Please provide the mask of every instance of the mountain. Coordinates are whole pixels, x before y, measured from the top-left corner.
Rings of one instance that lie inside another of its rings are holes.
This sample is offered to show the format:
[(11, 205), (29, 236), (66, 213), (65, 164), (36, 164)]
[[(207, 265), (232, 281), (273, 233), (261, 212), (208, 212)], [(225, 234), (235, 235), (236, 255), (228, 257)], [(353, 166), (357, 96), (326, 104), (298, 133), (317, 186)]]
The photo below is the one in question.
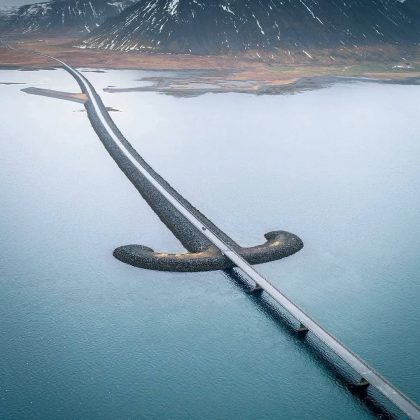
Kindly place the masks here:
[(84, 32), (89, 32), (105, 21), (108, 17), (115, 16), (122, 12), (127, 6), (132, 4), (134, 0), (52, 0), (50, 1), (37, 3), (20, 7), (13, 12), (9, 13), (8, 24), (9, 28), (26, 34), (31, 33), (49, 32), (53, 33)]
[(145, 50), (167, 53), (215, 54), (222, 53), (234, 54), (254, 50), (275, 51), (279, 49), (334, 48), (340, 46), (356, 46), (360, 45), (390, 43), (394, 44), (405, 43), (411, 44), (420, 42), (420, 0), (239, 0), (140, 0), (115, 18), (109, 20), (94, 31), (81, 43), (80, 48), (96, 48), (122, 51)]
[(1, 7), (0, 5), (0, 31), (6, 27), (11, 16), (15, 11), (15, 9), (11, 7)]

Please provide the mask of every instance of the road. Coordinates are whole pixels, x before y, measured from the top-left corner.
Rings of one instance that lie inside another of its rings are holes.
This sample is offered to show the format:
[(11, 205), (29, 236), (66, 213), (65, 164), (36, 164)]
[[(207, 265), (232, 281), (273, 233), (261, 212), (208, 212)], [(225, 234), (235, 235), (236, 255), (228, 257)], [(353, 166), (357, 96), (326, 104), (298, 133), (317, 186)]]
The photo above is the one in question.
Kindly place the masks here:
[[(123, 154), (140, 173), (197, 229), (250, 279), (260, 288), (279, 304), (306, 329), (315, 336), (329, 349), (360, 375), (360, 379), (366, 381), (410, 418), (415, 419), (420, 419), (420, 408), (411, 400), (325, 329), (262, 275), (239, 255), (232, 246), (222, 239), (211, 227), (206, 225), (176, 198), (167, 188), (147, 167), (140, 164), (125, 143), (120, 140), (124, 137), (115, 125), (110, 123), (111, 119), (99, 96), (91, 84), (84, 75), (61, 60), (49, 56), (47, 57), (59, 63), (68, 72), (72, 75), (88, 98), (96, 117), (103, 128)], [(256, 355), (256, 359), (265, 355)]]

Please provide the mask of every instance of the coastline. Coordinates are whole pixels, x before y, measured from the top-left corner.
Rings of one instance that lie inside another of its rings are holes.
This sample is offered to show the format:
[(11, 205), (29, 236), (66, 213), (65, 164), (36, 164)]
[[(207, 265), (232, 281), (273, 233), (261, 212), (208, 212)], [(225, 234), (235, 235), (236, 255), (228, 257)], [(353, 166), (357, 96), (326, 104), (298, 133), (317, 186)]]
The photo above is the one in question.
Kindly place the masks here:
[[(237, 57), (231, 56), (204, 56), (161, 54), (134, 52), (117, 52), (89, 50), (72, 47), (76, 38), (61, 38), (56, 37), (47, 39), (17, 38), (9, 40), (16, 48), (36, 51), (42, 54), (53, 55), (79, 68), (108, 70), (115, 69), (131, 69), (149, 71), (166, 71), (185, 72), (184, 84), (195, 84), (187, 88), (179, 83), (179, 78), (152, 80), (156, 90), (171, 94), (177, 91), (182, 95), (194, 95), (210, 92), (240, 92), (262, 94), (276, 94), (299, 89), (305, 89), (311, 84), (328, 83), (330, 79), (368, 79), (376, 81), (417, 84), (420, 79), (420, 48), (413, 50), (409, 58), (401, 55), (404, 51), (389, 50), (390, 55), (385, 62), (378, 54), (378, 49), (370, 50), (370, 55), (342, 53), (344, 59), (333, 61), (326, 56), (332, 51), (320, 51), (319, 60), (310, 60), (306, 58), (294, 58), (295, 63), (279, 60), (257, 59), (246, 56)], [(42, 55), (24, 54), (0, 44), (0, 68), (22, 70), (53, 69), (57, 66)], [(201, 89), (198, 84), (210, 84), (209, 88)]]

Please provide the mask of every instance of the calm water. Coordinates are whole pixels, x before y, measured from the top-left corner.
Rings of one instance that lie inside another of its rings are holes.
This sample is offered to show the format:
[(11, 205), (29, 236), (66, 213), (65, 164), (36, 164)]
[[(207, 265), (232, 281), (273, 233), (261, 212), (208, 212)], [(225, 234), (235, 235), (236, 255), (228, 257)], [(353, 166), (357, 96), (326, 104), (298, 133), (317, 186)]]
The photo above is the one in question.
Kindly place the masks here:
[[(21, 82), (27, 85), (0, 85), (0, 175), (1, 179), (0, 250), (0, 418), (21, 419), (93, 418), (180, 419), (361, 419), (374, 417), (371, 411), (350, 393), (339, 378), (262, 306), (223, 273), (187, 274), (156, 273), (133, 268), (112, 259), (114, 247), (135, 242), (165, 251), (178, 251), (182, 249), (113, 163), (94, 134), (80, 105), (48, 98), (25, 95), (19, 89), (30, 86), (77, 91), (77, 84), (63, 70), (28, 72), (2, 70), (0, 82)], [(149, 93), (102, 94), (106, 104), (122, 111), (111, 114), (140, 153), (195, 205), (242, 245), (261, 243), (265, 232), (282, 228), (298, 234), (306, 243), (303, 251), (289, 259), (260, 266), (260, 270), (331, 331), (411, 397), (420, 402), (419, 346), (420, 200), (419, 86), (365, 84), (338, 84), (330, 88), (290, 96), (212, 95), (183, 99)], [(133, 87), (144, 73), (133, 71), (86, 73), (101, 93), (105, 86)]]

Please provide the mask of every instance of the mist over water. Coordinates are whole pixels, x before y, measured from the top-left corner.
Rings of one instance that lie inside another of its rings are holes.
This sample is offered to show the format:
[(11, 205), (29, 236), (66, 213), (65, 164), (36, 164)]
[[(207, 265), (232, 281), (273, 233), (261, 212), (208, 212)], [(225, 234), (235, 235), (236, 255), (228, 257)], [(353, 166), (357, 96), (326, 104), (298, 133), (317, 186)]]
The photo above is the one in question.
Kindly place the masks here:
[[(135, 242), (162, 251), (182, 251), (182, 247), (148, 207), (108, 155), (91, 128), (81, 105), (22, 93), (19, 89), (29, 86), (76, 91), (77, 84), (63, 70), (27, 72), (1, 70), (0, 82), (28, 83), (24, 85), (0, 85), (1, 138), (0, 293), (0, 418), (225, 418), (246, 419), (299, 418), (348, 419), (373, 417), (371, 410), (349, 393), (340, 380), (299, 340), (224, 273), (176, 274), (145, 271), (124, 265), (111, 257), (114, 247)], [(106, 86), (134, 87), (145, 73), (129, 70), (85, 74), (94, 84), (107, 106), (123, 111), (111, 113), (117, 124), (143, 157), (201, 211), (242, 245), (256, 245), (269, 230), (285, 229), (302, 237), (305, 250), (290, 258), (258, 268), (322, 324), (414, 400), (420, 401), (419, 342), (418, 327), (420, 220), (419, 216), (420, 156), (418, 105), (420, 86), (343, 83), (322, 90), (282, 96), (258, 96), (238, 94), (205, 95), (195, 98), (179, 98), (151, 93), (101, 93)]]

